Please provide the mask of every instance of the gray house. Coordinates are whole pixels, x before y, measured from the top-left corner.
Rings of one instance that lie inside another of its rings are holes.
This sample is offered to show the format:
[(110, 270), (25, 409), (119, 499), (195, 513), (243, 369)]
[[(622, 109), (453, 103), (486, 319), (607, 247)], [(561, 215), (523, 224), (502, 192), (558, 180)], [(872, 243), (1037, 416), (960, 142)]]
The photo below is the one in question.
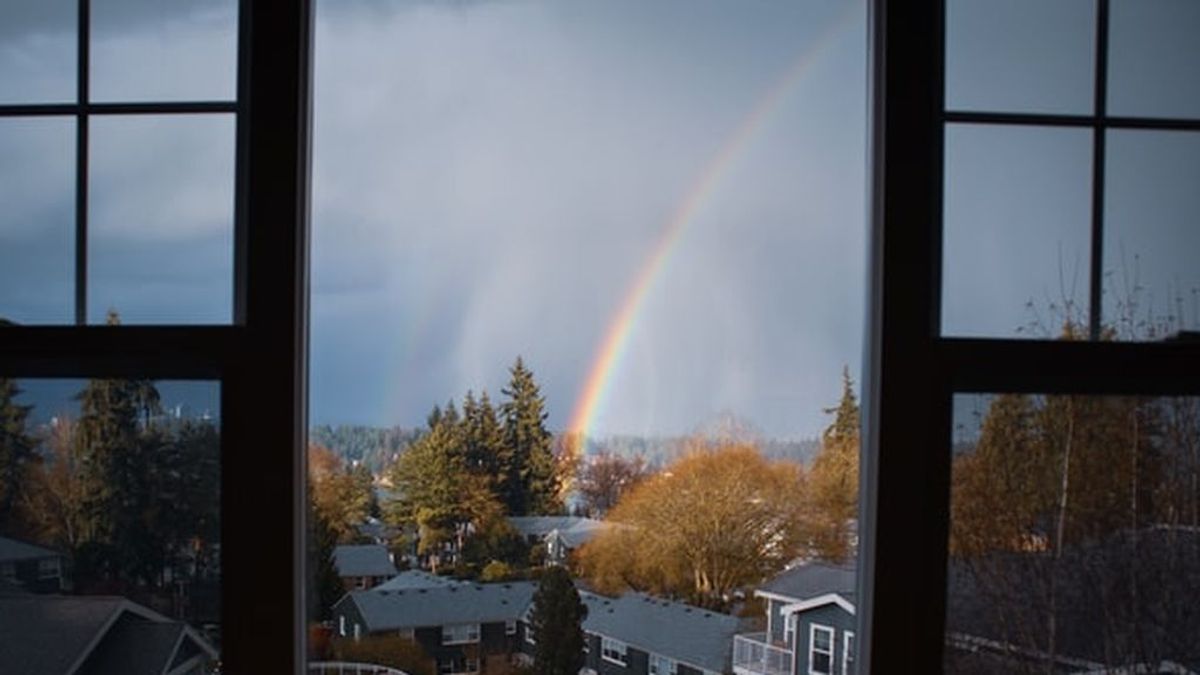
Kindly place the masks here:
[(780, 574), (754, 593), (766, 601), (766, 631), (735, 636), (733, 646), (733, 670), (738, 675), (848, 675), (854, 672), (855, 651), (855, 605), (856, 573), (854, 565), (836, 565), (820, 562), (811, 562), (796, 566)]
[(54, 551), (12, 539), (0, 537), (0, 581), (21, 587), (29, 591), (43, 593), (61, 592), (65, 587), (63, 574), (64, 560), (62, 555)]
[(547, 563), (560, 564), (565, 563), (570, 553), (612, 525), (603, 521), (584, 517), (572, 516), (524, 516), (508, 518), (509, 522), (528, 544), (545, 546)]
[(199, 635), (184, 623), (170, 620), (142, 606), (119, 597), (84, 597), (0, 592), (0, 662), (14, 673), (36, 673), (40, 675), (72, 675), (86, 673), (121, 673), (125, 675), (203, 675), (218, 653)]
[(530, 604), (535, 587), (532, 582), (477, 584), (422, 585), (420, 578), (412, 577), (413, 586), (396, 590), (377, 589), (350, 592), (333, 606), (335, 629), (340, 636), (359, 638), (375, 635), (399, 635), (413, 640), (430, 656), (434, 670), (440, 674), (498, 672), (509, 663), (519, 644), (518, 621)]
[(338, 575), (342, 580), (345, 591), (369, 589), (396, 576), (397, 571), (386, 548), (379, 545), (340, 545), (335, 548), (333, 555)]
[[(681, 603), (668, 601), (642, 594), (631, 593), (614, 598), (581, 591), (581, 598), (588, 608), (588, 615), (583, 624), (586, 642), (584, 673), (591, 675), (711, 675), (730, 672), (730, 643), (742, 622), (736, 617)], [(522, 621), (523, 654), (532, 657), (536, 636), (529, 635), (529, 623)]]

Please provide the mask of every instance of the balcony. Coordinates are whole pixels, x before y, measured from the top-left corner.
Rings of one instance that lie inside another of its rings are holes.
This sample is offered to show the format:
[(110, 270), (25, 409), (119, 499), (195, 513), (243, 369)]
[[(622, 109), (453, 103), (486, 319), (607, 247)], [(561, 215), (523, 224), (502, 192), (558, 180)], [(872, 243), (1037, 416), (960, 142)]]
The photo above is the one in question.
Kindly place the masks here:
[(791, 651), (771, 644), (768, 640), (766, 633), (753, 633), (734, 636), (733, 651), (733, 667), (736, 675), (792, 675), (793, 656)]

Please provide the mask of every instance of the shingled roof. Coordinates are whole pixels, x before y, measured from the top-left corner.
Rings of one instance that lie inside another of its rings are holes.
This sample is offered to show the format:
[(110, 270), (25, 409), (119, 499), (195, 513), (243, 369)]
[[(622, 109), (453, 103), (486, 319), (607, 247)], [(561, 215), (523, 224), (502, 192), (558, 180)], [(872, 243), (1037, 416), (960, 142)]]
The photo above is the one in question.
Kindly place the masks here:
[(378, 545), (341, 545), (334, 548), (334, 562), (340, 577), (392, 577), (396, 575), (397, 571), (389, 556), (386, 548)]
[(769, 597), (775, 596), (795, 601), (801, 601), (829, 594), (836, 594), (853, 603), (856, 595), (856, 568), (853, 562), (839, 565), (825, 562), (808, 562), (793, 567), (779, 574), (761, 587), (755, 594)]
[(455, 584), (446, 586), (396, 590), (355, 591), (347, 594), (334, 605), (335, 609), (352, 602), (365, 623), (366, 631), (373, 632), (387, 630), (468, 623), (486, 623), (517, 619), (522, 616), (531, 601), (535, 586), (532, 582), (513, 582), (482, 584)]
[(61, 554), (51, 550), (5, 537), (0, 537), (0, 562), (11, 562), (56, 557), (60, 558)]
[(643, 651), (654, 653), (691, 666), (714, 672), (727, 672), (729, 668), (733, 635), (739, 631), (741, 622), (737, 617), (681, 603), (668, 601), (642, 594), (628, 593), (615, 599), (587, 592), (580, 592), (581, 598), (588, 607), (589, 613), (583, 625), (585, 631), (617, 639)]

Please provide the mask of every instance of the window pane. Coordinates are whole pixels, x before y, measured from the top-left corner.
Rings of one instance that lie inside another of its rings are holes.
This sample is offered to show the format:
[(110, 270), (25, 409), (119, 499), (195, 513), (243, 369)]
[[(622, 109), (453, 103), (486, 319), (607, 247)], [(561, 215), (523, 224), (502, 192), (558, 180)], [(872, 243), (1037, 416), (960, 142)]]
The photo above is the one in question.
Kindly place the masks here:
[(89, 323), (103, 323), (110, 309), (117, 312), (123, 323), (184, 324), (222, 324), (231, 322), (232, 292), (234, 153), (234, 117), (230, 115), (187, 115), (166, 117), (148, 116), (92, 119), (89, 221)]
[[(315, 512), (333, 523), (325, 540), (387, 548), (399, 569), (383, 586), (323, 596), (310, 617), (318, 634), (368, 613), (360, 644), (334, 634), (312, 657), (335, 662), (398, 642), (396, 620), (427, 627), (462, 623), (486, 598), (522, 592), (482, 622), (479, 648), (487, 660), (534, 659), (539, 648), (584, 645), (564, 639), (568, 620), (531, 628), (534, 597), (554, 570), (567, 570), (589, 612), (581, 628), (596, 637), (584, 667), (649, 669), (648, 653), (712, 673), (729, 670), (736, 637), (746, 659), (764, 654), (781, 667), (807, 655), (781, 643), (783, 622), (758, 606), (744, 635), (731, 599), (775, 581), (797, 557), (849, 563), (854, 558), (858, 437), (856, 393), (865, 271), (865, 2), (728, 3), (691, 0), (588, 2), (320, 4), (316, 31), (314, 165), (311, 485)], [(803, 514), (799, 474), (819, 456), (829, 501)], [(437, 659), (436, 647), (417, 629), (414, 644), (396, 648)], [(834, 591), (853, 596), (843, 568)], [(723, 511), (727, 494), (754, 495)], [(311, 570), (328, 564), (314, 545)], [(839, 621), (853, 622), (852, 611), (836, 605)], [(408, 671), (399, 655), (382, 664)], [(505, 622), (520, 623), (506, 640)]]
[(0, 104), (15, 103), (41, 103), (74, 101), (77, 95), (75, 78), (77, 58), (77, 0), (7, 0), (0, 4)]
[(92, 3), (91, 71), (91, 94), (94, 101), (233, 100), (236, 95), (237, 30), (237, 0), (193, 0), (165, 2), (99, 0)]
[(1111, 5), (1109, 114), (1166, 117), (1200, 117), (1200, 79), (1195, 76), (1200, 67), (1200, 42), (1195, 38), (1200, 31), (1200, 4), (1190, 0), (1114, 0)]
[(1200, 168), (1200, 132), (1113, 131), (1108, 134), (1104, 258), (1105, 284), (1104, 323), (1122, 340), (1157, 340), (1183, 330), (1200, 329), (1200, 263), (1195, 254), (1200, 248)]
[(1007, 0), (1000, 2), (989, 0), (946, 0), (946, 109), (1088, 114), (1093, 110), (1095, 12), (1093, 0)]
[(0, 318), (24, 324), (70, 324), (74, 318), (75, 233), (75, 124), (73, 118), (0, 118), (0, 194), (0, 306)]
[(131, 672), (131, 662), (150, 673), (186, 666), (206, 673), (219, 657), (221, 595), (219, 385), (215, 382), (163, 382), (115, 380), (0, 380), (0, 418), (6, 420), (0, 443), (0, 630), (7, 643), (0, 653), (0, 672), (66, 673), (74, 663), (81, 672)]
[[(1162, 664), (1187, 662), (1195, 653), (1195, 636), (1200, 633), (1200, 615), (1194, 611), (1194, 591), (1200, 584), (1200, 495), (1197, 489), (1200, 399), (1007, 395), (956, 398), (955, 412), (964, 422), (954, 447), (948, 570), (945, 672), (1155, 672)], [(968, 414), (972, 408), (983, 411), (978, 418)]]
[(943, 335), (1041, 338), (1058, 337), (1066, 322), (1086, 327), (1090, 252), (1091, 175), (1091, 136), (1089, 131), (978, 125), (948, 125), (946, 129), (945, 194), (942, 299), (942, 331)]

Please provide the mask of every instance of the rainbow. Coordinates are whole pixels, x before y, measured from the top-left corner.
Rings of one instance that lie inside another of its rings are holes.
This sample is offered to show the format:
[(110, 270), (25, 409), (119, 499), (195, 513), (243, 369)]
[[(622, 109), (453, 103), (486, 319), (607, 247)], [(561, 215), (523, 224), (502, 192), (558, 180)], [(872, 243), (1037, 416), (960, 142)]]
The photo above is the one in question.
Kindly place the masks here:
[[(789, 91), (799, 83), (813, 62), (854, 13), (847, 10), (788, 67), (781, 78), (761, 97), (719, 148), (712, 160), (706, 165), (672, 212), (650, 254), (635, 276), (617, 310), (608, 323), (572, 412), (567, 428), (568, 433), (582, 440), (587, 436), (607, 395), (614, 374), (623, 357), (645, 302), (656, 281), (662, 274), (688, 227), (711, 200), (718, 186), (733, 164), (765, 126), (771, 114), (777, 110)], [(846, 3), (851, 9), (855, 3)]]

